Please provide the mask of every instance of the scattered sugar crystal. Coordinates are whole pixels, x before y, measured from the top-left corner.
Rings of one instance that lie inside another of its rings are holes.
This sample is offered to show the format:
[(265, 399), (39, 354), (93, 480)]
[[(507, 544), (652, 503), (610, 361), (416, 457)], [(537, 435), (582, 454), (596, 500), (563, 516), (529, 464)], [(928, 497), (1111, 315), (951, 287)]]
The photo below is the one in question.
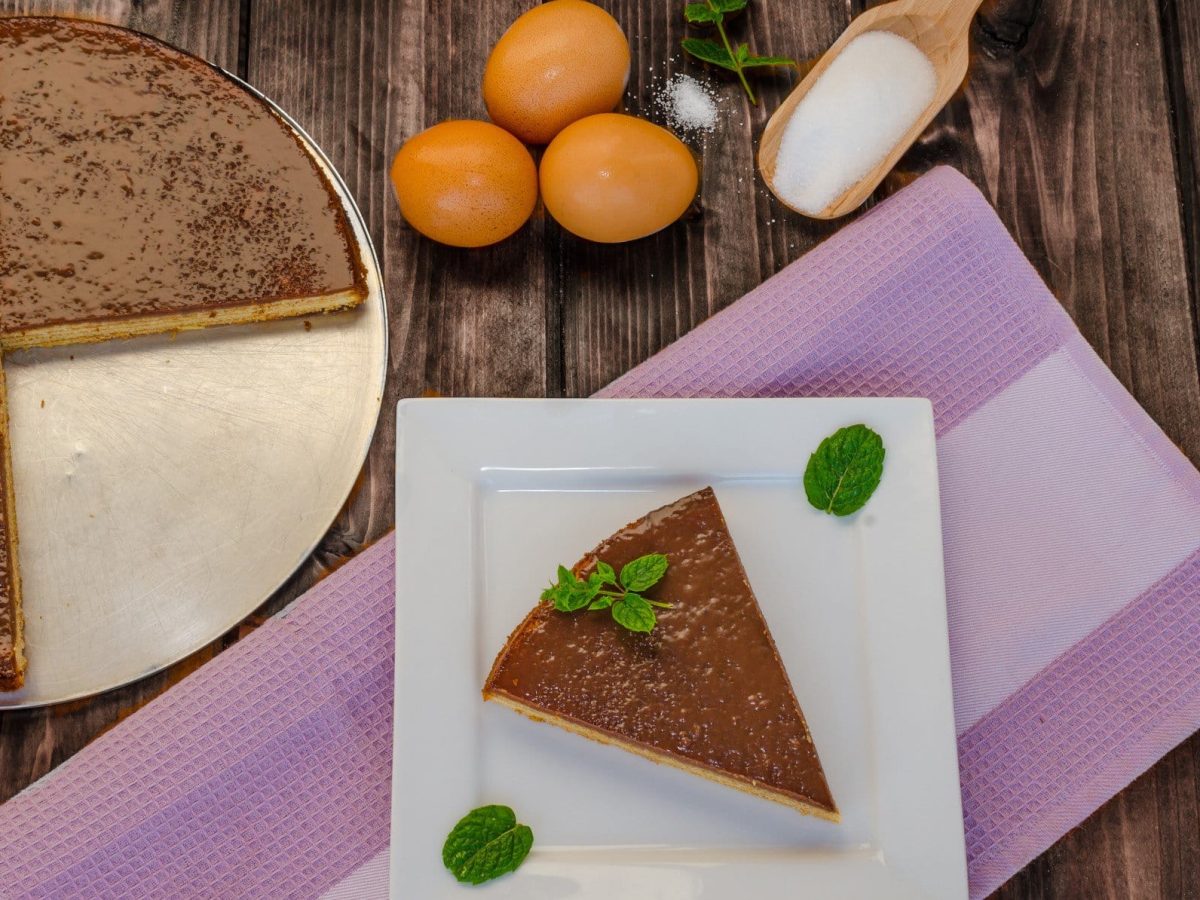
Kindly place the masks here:
[(811, 215), (821, 212), (883, 161), (931, 103), (936, 91), (936, 75), (929, 59), (909, 41), (888, 31), (875, 31), (862, 34), (847, 44), (796, 107), (785, 129), (776, 163), (774, 188), (793, 207)]
[(717, 102), (711, 90), (695, 78), (683, 74), (672, 77), (660, 90), (653, 100), (670, 126), (678, 130), (696, 132), (713, 132), (718, 116)]

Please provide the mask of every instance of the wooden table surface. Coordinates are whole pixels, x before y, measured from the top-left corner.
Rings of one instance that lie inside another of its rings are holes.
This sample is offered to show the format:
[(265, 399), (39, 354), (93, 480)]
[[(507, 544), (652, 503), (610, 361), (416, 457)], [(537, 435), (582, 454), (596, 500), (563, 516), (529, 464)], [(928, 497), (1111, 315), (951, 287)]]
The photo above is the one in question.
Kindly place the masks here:
[[(722, 80), (722, 125), (703, 145), (703, 188), (697, 209), (674, 227), (631, 246), (586, 245), (539, 216), (516, 237), (485, 251), (459, 252), (419, 239), (401, 220), (386, 177), (391, 156), (406, 137), (446, 117), (486, 118), (479, 87), (488, 49), (529, 0), (2, 0), (0, 13), (71, 12), (144, 30), (241, 75), (290, 112), (332, 157), (361, 206), (384, 266), (391, 316), (390, 382), (374, 446), (357, 489), (310, 562), (251, 621), (168, 672), (87, 701), (46, 709), (0, 714), (0, 801), (8, 798), (230, 644), (392, 525), (394, 402), (419, 394), (550, 397), (588, 395), (730, 303), (845, 224), (820, 224), (788, 214), (768, 198), (753, 174), (754, 141), (796, 76), (761, 77), (761, 106), (750, 107), (733, 82)], [(1018, 242), (1101, 356), (1193, 461), (1200, 461), (1200, 386), (1196, 319), (1200, 285), (1200, 3), (1193, 0), (990, 0), (972, 26), (972, 63), (967, 83), (886, 181), (882, 197), (937, 163), (956, 165), (988, 195)], [(1194, 735), (1008, 883), (997, 897), (1200, 897), (1200, 735)], [(861, 0), (753, 0), (751, 12), (734, 26), (760, 51), (812, 60), (866, 4)], [(692, 70), (677, 49), (684, 32), (680, 0), (599, 0), (626, 29), (634, 53), (626, 108), (637, 113), (667, 70)]]

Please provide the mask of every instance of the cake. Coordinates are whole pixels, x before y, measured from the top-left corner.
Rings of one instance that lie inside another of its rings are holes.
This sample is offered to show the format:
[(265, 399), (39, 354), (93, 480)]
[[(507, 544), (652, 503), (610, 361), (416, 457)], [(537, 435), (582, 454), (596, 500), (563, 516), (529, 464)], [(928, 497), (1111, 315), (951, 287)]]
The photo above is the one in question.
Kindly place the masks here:
[[(97, 23), (51, 17), (0, 17), (0, 352), (98, 341), (331, 312), (357, 306), (366, 296), (365, 269), (337, 192), (297, 135), (265, 102), (218, 69), (143, 34)], [(6, 462), (0, 530), (0, 688), (19, 687), (23, 671), (12, 474)], [(8, 459), (8, 436), (0, 426), (0, 449)]]
[(644, 516), (612, 535), (574, 565), (573, 574), (585, 579), (601, 560), (619, 571), (624, 564), (650, 553), (664, 553), (670, 562), (666, 574), (646, 596), (673, 605), (657, 611), (657, 623), (650, 633), (627, 631), (602, 612), (559, 612), (548, 599), (537, 604), (509, 637), (496, 658), (483, 689), (483, 698), (581, 735), (829, 820), (840, 821), (814, 742), (713, 490), (708, 487)]

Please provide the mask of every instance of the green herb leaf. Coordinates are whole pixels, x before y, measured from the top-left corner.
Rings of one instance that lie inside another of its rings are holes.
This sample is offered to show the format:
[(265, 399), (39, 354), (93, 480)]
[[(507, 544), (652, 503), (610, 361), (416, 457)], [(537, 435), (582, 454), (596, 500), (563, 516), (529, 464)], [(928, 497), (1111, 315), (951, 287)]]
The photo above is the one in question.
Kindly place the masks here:
[(573, 612), (587, 605), (588, 600), (572, 587), (567, 590), (555, 598), (555, 607), (558, 612)]
[[(756, 56), (748, 54), (740, 60), (742, 68), (761, 67), (786, 66), (796, 66), (795, 61), (788, 58), (772, 56)], [(740, 49), (746, 45), (741, 45)]]
[(804, 474), (804, 488), (809, 502), (816, 508), (832, 515), (847, 516), (862, 508), (879, 485), (882, 476), (885, 450), (881, 436), (863, 424), (856, 424), (839, 430), (822, 441), (810, 458)]
[[(613, 619), (633, 631), (650, 632), (658, 621), (652, 607), (671, 608), (671, 603), (646, 599), (636, 592), (647, 590), (662, 579), (669, 566), (668, 557), (663, 554), (651, 553), (633, 560), (622, 568), (619, 577), (612, 565), (600, 560), (596, 560), (595, 569), (585, 580), (576, 577), (572, 571), (560, 565), (557, 572), (558, 580), (543, 591), (541, 596), (543, 601), (551, 601), (558, 612), (571, 613), (585, 608), (590, 611), (612, 609)], [(611, 585), (614, 590), (605, 590), (605, 585)]]
[(622, 600), (618, 600), (612, 607), (612, 616), (616, 621), (629, 630), (636, 632), (650, 633), (656, 625), (656, 616), (649, 602), (636, 593), (628, 592)]
[(700, 60), (732, 71), (738, 71), (738, 66), (728, 50), (710, 39), (685, 38), (681, 43), (682, 49), (686, 52)]
[(615, 571), (611, 565), (602, 561), (598, 561), (596, 565), (596, 573), (602, 578), (603, 583), (617, 585), (617, 579)]
[(570, 609), (567, 611), (573, 611), (588, 606), (597, 595), (601, 589), (601, 585), (598, 581), (594, 583), (590, 581), (586, 582), (579, 581), (572, 589), (569, 603)]
[(541, 595), (541, 600), (552, 600), (556, 608), (562, 611), (566, 611), (565, 607), (569, 597), (574, 580), (573, 575), (565, 567), (560, 565), (557, 572), (558, 580), (543, 591)]
[(513, 810), (508, 806), (490, 805), (475, 809), (462, 818), (451, 831), (444, 844), (442, 853), (443, 863), (454, 875), (458, 881), (476, 885), (513, 871), (519, 867), (530, 851), (533, 841), (533, 833), (528, 826), (517, 823)]
[(541, 600), (554, 600), (554, 606), (558, 606), (566, 592), (566, 587), (562, 584), (550, 584), (552, 585), (541, 592)]
[(595, 572), (585, 581), (577, 578), (563, 566), (559, 566), (558, 573), (559, 581), (542, 592), (541, 599), (552, 600), (557, 611), (564, 612), (572, 612), (587, 606), (600, 591), (603, 585), (603, 579)]
[(726, 17), (747, 8), (749, 0), (705, 0), (705, 2), (691, 2), (686, 4), (684, 10), (685, 19), (690, 23), (714, 25), (720, 41), (691, 38), (685, 38), (681, 45), (685, 52), (704, 62), (730, 70), (736, 74), (751, 103), (757, 102), (744, 70), (757, 67), (784, 66), (795, 66), (794, 61), (783, 57), (769, 56), (758, 56), (752, 53), (747, 45), (731, 42), (726, 26)]
[(722, 17), (722, 13), (714, 9), (707, 3), (700, 2), (695, 3), (688, 3), (684, 9), (684, 16), (687, 21), (694, 24), (709, 23), (720, 21)]
[(620, 574), (621, 585), (628, 591), (640, 591), (647, 590), (663, 578), (668, 568), (668, 559), (665, 555), (656, 553), (643, 556), (632, 561), (623, 567)]

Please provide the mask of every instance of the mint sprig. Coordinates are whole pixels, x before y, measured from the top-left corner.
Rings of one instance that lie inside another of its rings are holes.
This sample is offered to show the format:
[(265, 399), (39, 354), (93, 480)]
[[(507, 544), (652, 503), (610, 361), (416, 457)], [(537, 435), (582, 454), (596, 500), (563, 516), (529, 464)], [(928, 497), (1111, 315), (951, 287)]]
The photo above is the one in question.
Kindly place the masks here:
[(747, 44), (732, 44), (725, 29), (725, 17), (744, 10), (750, 0), (704, 0), (687, 3), (684, 9), (684, 16), (689, 23), (697, 25), (715, 25), (721, 43), (708, 39), (684, 38), (681, 45), (685, 52), (700, 60), (734, 72), (738, 77), (750, 100), (755, 105), (757, 101), (744, 72), (747, 68), (782, 66), (797, 66), (793, 59), (775, 56), (759, 56), (751, 53)]
[(610, 564), (598, 560), (594, 571), (585, 579), (578, 578), (572, 571), (562, 565), (558, 566), (557, 579), (541, 595), (542, 600), (552, 601), (555, 609), (568, 614), (585, 608), (590, 611), (610, 610), (614, 620), (630, 631), (648, 633), (658, 624), (654, 608), (671, 608), (672, 604), (648, 599), (640, 594), (659, 582), (666, 573), (669, 563), (666, 555), (655, 553), (636, 558), (621, 568), (619, 576)]
[(530, 851), (533, 841), (533, 833), (528, 826), (517, 823), (515, 814), (509, 806), (489, 805), (472, 810), (454, 826), (444, 844), (442, 854), (443, 862), (459, 882), (477, 885), (513, 871), (519, 867)]
[(880, 435), (862, 423), (842, 428), (823, 440), (809, 459), (803, 478), (804, 489), (811, 505), (831, 515), (847, 516), (861, 509), (871, 497), (881, 481), (886, 450)]

